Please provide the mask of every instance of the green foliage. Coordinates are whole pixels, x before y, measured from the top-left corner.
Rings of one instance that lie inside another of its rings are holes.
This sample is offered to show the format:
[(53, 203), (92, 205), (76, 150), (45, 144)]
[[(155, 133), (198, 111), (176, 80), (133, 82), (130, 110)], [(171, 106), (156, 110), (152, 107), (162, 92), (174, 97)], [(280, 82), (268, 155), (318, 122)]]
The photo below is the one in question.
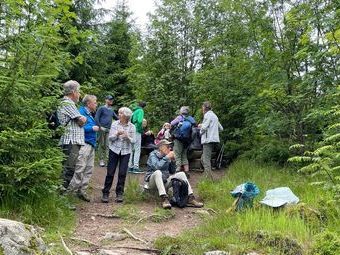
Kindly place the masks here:
[[(155, 246), (163, 250), (165, 254), (202, 254), (207, 251), (214, 250), (224, 250), (236, 254), (244, 254), (254, 251), (265, 254), (308, 254), (318, 242), (315, 236), (322, 233), (327, 229), (334, 232), (334, 237), (339, 238), (339, 211), (336, 205), (326, 204), (323, 200), (330, 200), (332, 193), (308, 185), (309, 179), (293, 173), (288, 169), (284, 169), (269, 165), (260, 165), (250, 161), (238, 160), (229, 167), (226, 177), (217, 182), (203, 181), (199, 183), (198, 190), (199, 195), (205, 202), (205, 206), (218, 212), (211, 217), (205, 218), (203, 224), (174, 238), (163, 236), (156, 240)], [(277, 210), (262, 206), (257, 203), (264, 195), (265, 190), (288, 185), (299, 198), (302, 204)], [(254, 207), (242, 213), (236, 213), (228, 210), (232, 205), (234, 200), (229, 193), (234, 187), (246, 181), (253, 181), (260, 189), (261, 193), (255, 200)]]
[(335, 255), (340, 253), (340, 240), (339, 236), (335, 233), (328, 231), (325, 232), (320, 234), (316, 237), (316, 242), (313, 250), (313, 254), (318, 255)]
[[(340, 198), (340, 147), (340, 124), (338, 120), (340, 114), (339, 107), (339, 103), (335, 100), (336, 105), (324, 112), (321, 112), (326, 120), (325, 127), (324, 136), (321, 142), (317, 144), (316, 149), (312, 151), (300, 146), (294, 146), (291, 148), (294, 150), (299, 147), (297, 153), (300, 153), (300, 156), (296, 156), (289, 159), (290, 162), (294, 162), (298, 165), (303, 166), (298, 170), (304, 173), (311, 174), (315, 177), (315, 181), (311, 184), (318, 185), (322, 185), (327, 189), (331, 189), (334, 193), (335, 199), (339, 200)], [(338, 91), (330, 96), (333, 98), (338, 98), (340, 94), (340, 87), (338, 87)]]
[(139, 182), (138, 178), (134, 178), (133, 176), (128, 176), (127, 179), (127, 183), (125, 187), (124, 195), (125, 201), (126, 203), (130, 204), (143, 201), (146, 198), (142, 188)]
[[(63, 39), (60, 34), (62, 30), (72, 30), (68, 23), (74, 16), (69, 10), (69, 1), (59, 1), (52, 5), (52, 1), (45, 0), (14, 3), (16, 1), (6, 0), (0, 6), (1, 17), (0, 41), (0, 124), (0, 203), (7, 199), (13, 199), (17, 202), (29, 195), (40, 197), (53, 192), (58, 184), (61, 167), (62, 155), (55, 143), (51, 138), (51, 134), (46, 125), (46, 114), (53, 108), (60, 93), (60, 85), (53, 80), (59, 75), (68, 60), (68, 56), (61, 47)], [(72, 40), (71, 33), (68, 39)]]

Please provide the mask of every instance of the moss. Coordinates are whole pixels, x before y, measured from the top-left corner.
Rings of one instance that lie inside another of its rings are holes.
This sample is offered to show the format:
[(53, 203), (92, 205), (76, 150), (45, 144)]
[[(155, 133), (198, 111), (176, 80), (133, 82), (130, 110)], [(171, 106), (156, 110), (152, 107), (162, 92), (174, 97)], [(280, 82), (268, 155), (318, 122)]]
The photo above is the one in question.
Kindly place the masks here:
[(301, 245), (295, 240), (285, 236), (283, 236), (279, 233), (269, 233), (262, 231), (257, 231), (255, 232), (246, 234), (247, 237), (254, 241), (262, 246), (267, 246), (272, 247), (280, 251), (280, 253), (287, 255), (303, 255), (303, 249)]
[(0, 244), (0, 255), (5, 255), (4, 250), (4, 249)]

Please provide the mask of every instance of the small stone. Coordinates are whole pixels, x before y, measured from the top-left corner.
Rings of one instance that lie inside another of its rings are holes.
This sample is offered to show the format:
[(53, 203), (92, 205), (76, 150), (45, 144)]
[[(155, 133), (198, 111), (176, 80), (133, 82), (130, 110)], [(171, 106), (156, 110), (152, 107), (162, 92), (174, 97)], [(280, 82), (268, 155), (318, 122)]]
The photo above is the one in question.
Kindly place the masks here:
[(88, 252), (78, 251), (74, 253), (76, 254), (74, 255), (90, 255), (92, 254)]
[(217, 251), (213, 251), (205, 252), (204, 255), (230, 255), (230, 253), (228, 252), (216, 250)]
[(105, 240), (110, 240), (119, 241), (123, 240), (127, 238), (127, 236), (123, 234), (117, 233), (108, 232), (108, 234), (107, 232), (103, 238)]
[(91, 216), (91, 220), (95, 221), (95, 217), (93, 216)]

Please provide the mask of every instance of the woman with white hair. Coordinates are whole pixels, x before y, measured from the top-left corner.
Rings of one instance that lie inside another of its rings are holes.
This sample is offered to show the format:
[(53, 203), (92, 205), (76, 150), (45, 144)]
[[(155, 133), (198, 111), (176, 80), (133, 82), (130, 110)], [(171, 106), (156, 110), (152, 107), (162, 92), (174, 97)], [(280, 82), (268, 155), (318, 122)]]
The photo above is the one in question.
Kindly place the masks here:
[(136, 129), (134, 125), (130, 121), (132, 115), (132, 111), (128, 107), (123, 107), (119, 109), (118, 114), (119, 119), (112, 123), (111, 128), (109, 134), (109, 159), (107, 167), (107, 174), (105, 180), (104, 187), (102, 191), (103, 195), (101, 199), (103, 203), (108, 203), (109, 199), (109, 193), (112, 185), (115, 172), (116, 168), (119, 162), (119, 168), (118, 179), (116, 189), (116, 197), (115, 201), (118, 203), (123, 201), (124, 186), (128, 168), (128, 164), (130, 156), (132, 149), (132, 143), (135, 143), (136, 139)]

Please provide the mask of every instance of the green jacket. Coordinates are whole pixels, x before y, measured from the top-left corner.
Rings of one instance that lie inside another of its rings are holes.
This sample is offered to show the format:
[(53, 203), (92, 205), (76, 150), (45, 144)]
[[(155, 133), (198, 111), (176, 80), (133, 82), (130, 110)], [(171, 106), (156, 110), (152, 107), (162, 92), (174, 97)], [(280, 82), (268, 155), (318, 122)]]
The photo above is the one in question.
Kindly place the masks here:
[(134, 110), (132, 115), (131, 122), (135, 125), (136, 129), (136, 132), (141, 133), (142, 135), (143, 131), (142, 124), (144, 117), (144, 113), (143, 108), (139, 107), (141, 106), (137, 106), (132, 110)]

